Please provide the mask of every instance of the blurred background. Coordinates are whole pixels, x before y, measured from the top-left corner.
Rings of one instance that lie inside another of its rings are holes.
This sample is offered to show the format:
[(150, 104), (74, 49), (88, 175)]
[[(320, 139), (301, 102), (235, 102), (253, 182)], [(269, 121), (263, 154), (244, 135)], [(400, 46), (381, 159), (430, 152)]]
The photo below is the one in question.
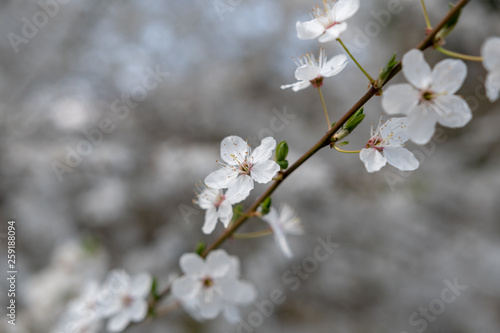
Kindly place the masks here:
[[(280, 89), (280, 85), (295, 82), (293, 57), (320, 50), (318, 42), (297, 40), (294, 22), (308, 20), (308, 10), (321, 1), (218, 0), (200, 1), (101, 0), (0, 1), (0, 150), (1, 160), (0, 203), (2, 254), (6, 248), (7, 220), (15, 219), (17, 236), (17, 326), (7, 325), (3, 315), (0, 332), (52, 332), (68, 302), (79, 294), (90, 280), (101, 282), (112, 268), (122, 268), (133, 274), (148, 270), (164, 285), (172, 274), (179, 273), (178, 259), (182, 253), (193, 251), (198, 241), (210, 242), (223, 231), (220, 225), (211, 236), (201, 234), (205, 213), (192, 203), (197, 186), (217, 165), (220, 141), (227, 135), (239, 135), (255, 146), (267, 135), (289, 142), (291, 163), (325, 134), (324, 116), (317, 93), (312, 89), (296, 92)], [(273, 196), (273, 204), (290, 203), (301, 215), (306, 235), (288, 237), (296, 258), (286, 261), (271, 237), (225, 243), (224, 248), (241, 259), (242, 277), (258, 286), (258, 302), (269, 300), (272, 289), (282, 290), (286, 299), (250, 331), (259, 332), (400, 332), (498, 333), (500, 325), (500, 104), (486, 101), (483, 84), (486, 73), (481, 63), (469, 63), (467, 80), (459, 92), (470, 105), (475, 117), (463, 130), (439, 129), (433, 141), (425, 146), (410, 146), (422, 164), (415, 172), (400, 172), (389, 165), (376, 174), (368, 174), (358, 156), (324, 149), (295, 172)], [(349, 29), (342, 38), (374, 77), (395, 51), (399, 58), (423, 38), (425, 25), (419, 1), (372, 0), (362, 2), (360, 11), (348, 21)], [(476, 55), (486, 37), (500, 34), (500, 1), (474, 0), (467, 7), (445, 47), (458, 52)], [(342, 73), (326, 81), (323, 90), (332, 120), (343, 114), (367, 89), (367, 81), (351, 61)], [(128, 332), (246, 332), (221, 318), (200, 324), (182, 311), (129, 328)], [(318, 237), (341, 245), (327, 259), (298, 280), (300, 287), (283, 278), (305, 263), (319, 243)], [(370, 122), (377, 122), (382, 111), (378, 96), (365, 105), (366, 120), (350, 138), (346, 149), (360, 149), (369, 138)], [(448, 11), (448, 1), (427, 1), (432, 23), (437, 23)], [(442, 302), (442, 293), (452, 283), (462, 286), (451, 303)], [(257, 304), (240, 309), (245, 322), (252, 321)], [(425, 55), (431, 66), (446, 57), (429, 49)], [(329, 56), (344, 52), (336, 43), (323, 44)], [(262, 221), (252, 220), (244, 230), (258, 230), (266, 227)], [(245, 203), (247, 207), (266, 187), (259, 184)], [(0, 302), (7, 305), (7, 281), (3, 278)], [(400, 74), (393, 82), (405, 82)], [(6, 268), (6, 255), (0, 261)]]

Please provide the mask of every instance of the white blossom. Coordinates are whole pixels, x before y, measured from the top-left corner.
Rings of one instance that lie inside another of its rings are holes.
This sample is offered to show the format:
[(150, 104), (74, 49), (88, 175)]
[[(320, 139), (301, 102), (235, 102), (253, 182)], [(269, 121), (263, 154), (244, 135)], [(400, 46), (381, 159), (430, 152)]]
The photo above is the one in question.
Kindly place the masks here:
[(472, 112), (464, 99), (454, 94), (462, 85), (467, 74), (467, 68), (464, 62), (460, 60), (448, 59), (439, 62), (432, 70), (424, 58), (422, 51), (414, 49), (404, 54), (402, 62), (404, 76), (411, 84), (400, 84), (392, 85), (384, 91), (382, 98), (382, 106), (389, 115), (398, 114), (407, 115), (408, 119), (407, 123), (409, 138), (417, 144), (427, 144), (434, 134), (436, 122), (447, 127), (456, 128), (465, 126), (472, 119)]
[(319, 41), (323, 43), (337, 39), (347, 28), (347, 23), (344, 21), (353, 16), (358, 10), (360, 6), (360, 0), (339, 0), (335, 2), (328, 0), (323, 0), (324, 9), (322, 9), (318, 6), (314, 7), (312, 13), (314, 18), (309, 21), (296, 23), (297, 35), (299, 39), (313, 39), (319, 37)]
[(224, 190), (220, 189), (213, 189), (206, 186), (197, 197), (196, 203), (202, 208), (206, 210), (205, 217), (205, 221), (202, 230), (206, 235), (212, 233), (216, 226), (218, 220), (220, 220), (226, 229), (233, 216), (232, 204), (234, 203), (234, 198), (227, 196)]
[(267, 137), (262, 140), (261, 145), (253, 151), (246, 141), (237, 136), (230, 136), (223, 139), (221, 143), (221, 158), (226, 163), (219, 163), (220, 168), (207, 176), (204, 181), (207, 186), (216, 189), (228, 188), (226, 196), (231, 197), (234, 204), (247, 198), (250, 192), (254, 187), (254, 180), (263, 184), (270, 182), (274, 176), (280, 169), (279, 165), (274, 161), (270, 159), (276, 146), (276, 141), (271, 137)]
[(302, 227), (300, 218), (290, 205), (284, 203), (280, 208), (279, 213), (273, 206), (268, 213), (261, 218), (269, 224), (273, 232), (275, 240), (286, 257), (290, 258), (294, 257), (286, 239), (286, 234), (300, 235), (304, 232)]
[(485, 83), (487, 96), (490, 101), (492, 102), (496, 101), (499, 97), (500, 87), (500, 37), (489, 37), (484, 43), (481, 49), (481, 54), (483, 58), (483, 64), (488, 72)]
[(194, 253), (183, 254), (180, 259), (180, 265), (184, 275), (175, 280), (172, 285), (172, 293), (183, 305), (195, 319), (200, 320), (213, 319), (223, 312), (226, 319), (234, 324), (240, 320), (240, 316), (236, 306), (249, 304), (256, 299), (256, 291), (253, 285), (247, 282), (238, 280), (239, 274), (239, 261), (237, 257), (228, 255), (224, 250), (214, 250), (208, 254), (206, 260)]
[(387, 162), (397, 168), (404, 171), (416, 170), (420, 164), (413, 154), (404, 147), (404, 143), (408, 140), (407, 125), (408, 120), (405, 116), (404, 118), (392, 118), (382, 125), (381, 120), (375, 132), (371, 127), (371, 137), (364, 148), (360, 151), (360, 158), (363, 162), (368, 172), (372, 173), (380, 170)]
[(295, 78), (299, 81), (295, 83), (287, 85), (282, 85), (280, 89), (292, 88), (293, 91), (298, 91), (306, 88), (312, 85), (315, 87), (322, 85), (322, 79), (325, 77), (331, 77), (341, 72), (347, 64), (347, 57), (344, 55), (338, 55), (327, 61), (326, 51), (322, 48), (317, 61), (314, 54), (307, 54), (297, 60), (296, 63), (298, 67), (295, 72)]
[(146, 273), (142, 273), (132, 278), (132, 277), (122, 270), (113, 270), (109, 275), (101, 291), (100, 304), (100, 310), (104, 317), (110, 318), (106, 327), (108, 331), (115, 332), (123, 331), (130, 322), (140, 322), (146, 317), (148, 309), (148, 304), (146, 299), (151, 289), (152, 281), (152, 277)]

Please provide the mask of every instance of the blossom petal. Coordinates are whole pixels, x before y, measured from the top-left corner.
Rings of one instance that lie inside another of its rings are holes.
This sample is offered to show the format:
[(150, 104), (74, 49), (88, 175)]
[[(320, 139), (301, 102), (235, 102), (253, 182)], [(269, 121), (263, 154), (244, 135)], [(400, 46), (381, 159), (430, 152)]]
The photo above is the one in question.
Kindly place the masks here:
[(139, 322), (143, 320), (146, 316), (147, 315), (148, 305), (146, 301), (141, 299), (142, 300), (137, 300), (131, 305), (129, 309), (129, 313), (130, 319), (134, 322)]
[(324, 77), (330, 77), (335, 75), (339, 73), (344, 69), (347, 64), (347, 56), (346, 56), (342, 54), (340, 55), (334, 56), (334, 57), (327, 61), (322, 70), (320, 74)]
[(236, 324), (240, 322), (241, 321), (241, 317), (237, 308), (237, 307), (231, 304), (226, 304), (224, 308), (224, 316), (227, 321), (233, 324)]
[(360, 7), (360, 1), (358, 0), (338, 0), (334, 5), (332, 9), (332, 13), (333, 12), (335, 16), (336, 22), (342, 22), (353, 16), (359, 9)]
[(221, 145), (221, 158), (229, 165), (237, 166), (238, 165), (245, 160), (250, 153), (250, 146), (241, 138), (237, 136), (228, 136), (222, 140)]
[(193, 297), (198, 294), (201, 288), (200, 282), (194, 276), (190, 275), (186, 275), (181, 277), (180, 277), (173, 281), (172, 286), (172, 294), (180, 300), (189, 299)]
[(500, 37), (488, 37), (481, 47), (481, 54), (483, 58), (483, 66), (489, 71), (493, 71), (500, 68)]
[(492, 102), (496, 101), (499, 97), (500, 87), (500, 68), (499, 68), (494, 71), (491, 72), (487, 75), (485, 84), (487, 96), (490, 101)]
[(220, 220), (223, 224), (225, 228), (227, 228), (233, 216), (233, 209), (231, 203), (226, 198), (221, 204), (218, 209), (218, 215)]
[(234, 183), (233, 182), (226, 192), (226, 196), (232, 198), (232, 204), (237, 203), (242, 201), (246, 199), (251, 191), (254, 187), (253, 178), (247, 175), (239, 175), (236, 179)]
[(429, 110), (424, 104), (415, 108), (408, 116), (408, 133), (411, 140), (415, 143), (420, 145), (427, 144), (431, 139), (435, 131), (435, 125), (437, 120), (437, 116), (434, 111)]
[(306, 64), (297, 68), (295, 72), (295, 78), (300, 81), (308, 81), (312, 80), (316, 78), (320, 75), (321, 70), (319, 67), (308, 64)]
[(386, 165), (387, 160), (379, 151), (375, 149), (371, 149), (363, 148), (360, 153), (360, 158), (363, 163), (364, 163), (366, 170), (370, 173), (372, 173), (378, 171), (384, 166)]
[(413, 153), (406, 149), (402, 147), (394, 146), (384, 147), (384, 155), (386, 158), (388, 163), (397, 168), (404, 171), (409, 171), (417, 169), (419, 165), (418, 161), (415, 157)]
[(224, 281), (224, 282), (221, 286), (226, 299), (233, 304), (244, 305), (248, 304), (255, 300), (257, 293), (254, 286), (250, 283), (233, 279), (229, 279)]
[(381, 126), (380, 130), (380, 134), (384, 140), (385, 145), (383, 146), (390, 145), (401, 145), (405, 143), (409, 138), (407, 127), (408, 118), (404, 117), (399, 118), (395, 117), (388, 120), (385, 124)]
[(216, 250), (210, 252), (206, 259), (207, 272), (210, 276), (214, 278), (218, 278), (223, 276), (227, 274), (231, 267), (231, 264), (229, 256), (224, 250)]
[(218, 219), (217, 209), (213, 206), (207, 210), (205, 214), (205, 219), (204, 224), (202, 228), (202, 230), (204, 234), (208, 234), (212, 233), (216, 226)]
[(198, 195), (197, 199), (197, 203), (201, 209), (208, 209), (214, 207), (214, 203), (216, 200), (217, 195), (219, 194), (220, 190), (210, 188), (206, 188)]
[(251, 177), (256, 181), (261, 184), (265, 184), (271, 181), (275, 174), (280, 170), (280, 166), (274, 161), (269, 159), (265, 161), (258, 164), (253, 165), (251, 172)]
[(201, 274), (203, 273), (204, 265), (204, 260), (198, 255), (194, 253), (184, 253), (180, 258), (179, 262), (181, 269), (184, 274)]
[(430, 86), (429, 88), (435, 93), (442, 94), (442, 93), (449, 94), (454, 94), (462, 85), (467, 75), (467, 67), (462, 60), (450, 59), (446, 59), (439, 62), (434, 68), (431, 75)]
[(204, 183), (209, 187), (216, 189), (228, 188), (233, 182), (235, 182), (239, 174), (232, 166), (223, 165), (222, 167), (215, 171), (211, 173), (205, 178)]
[(293, 256), (292, 252), (287, 242), (285, 232), (283, 228), (281, 218), (278, 214), (277, 210), (273, 206), (268, 213), (261, 218), (268, 223), (272, 229), (275, 240), (281, 250), (287, 258), (292, 258)]
[(129, 323), (130, 322), (129, 313), (125, 311), (121, 311), (116, 315), (109, 320), (106, 326), (107, 330), (111, 332), (120, 332), (124, 330)]
[(316, 38), (322, 34), (323, 34), (325, 30), (323, 26), (317, 19), (314, 19), (309, 21), (303, 22), (297, 21), (296, 23), (297, 37), (302, 40), (308, 39), (312, 39)]
[(419, 98), (419, 92), (410, 85), (408, 84), (397, 84), (389, 86), (383, 93), (382, 98), (382, 106), (386, 113), (390, 115), (397, 114), (402, 114), (406, 115), (418, 104)]
[(412, 49), (406, 53), (403, 57), (402, 62), (402, 70), (405, 77), (413, 86), (419, 89), (423, 89), (427, 88), (430, 82), (431, 74), (431, 69), (427, 62), (425, 61), (424, 56), (422, 51), (416, 49)]
[(437, 114), (439, 117), (437, 120), (441, 125), (452, 128), (459, 128), (465, 126), (472, 118), (472, 113), (469, 106), (465, 100), (459, 96), (453, 95), (444, 95), (442, 96), (438, 96), (434, 101), (435, 107), (440, 110), (445, 110)]
[(254, 150), (251, 155), (251, 163), (253, 164), (257, 164), (270, 159), (273, 153), (273, 151), (276, 147), (276, 142), (274, 138), (270, 137), (266, 137), (261, 141), (261, 145), (254, 149)]
[(219, 295), (218, 293), (213, 293), (212, 297), (201, 297), (199, 305), (200, 315), (205, 319), (213, 319), (219, 315), (222, 306)]
[(132, 280), (130, 288), (131, 292), (131, 296), (135, 297), (144, 298), (150, 293), (152, 284), (152, 276), (146, 273), (141, 273), (134, 277), (134, 279)]
[(347, 30), (347, 25), (346, 21), (341, 23), (335, 24), (335, 25), (327, 29), (326, 30), (322, 36), (317, 40), (322, 43), (326, 43), (334, 40), (340, 37), (340, 36), (343, 32)]
[(282, 89), (292, 88), (293, 91), (296, 92), (300, 90), (302, 90), (312, 85), (311, 84), (309, 81), (300, 81), (295, 83), (286, 85), (282, 85), (281, 88)]

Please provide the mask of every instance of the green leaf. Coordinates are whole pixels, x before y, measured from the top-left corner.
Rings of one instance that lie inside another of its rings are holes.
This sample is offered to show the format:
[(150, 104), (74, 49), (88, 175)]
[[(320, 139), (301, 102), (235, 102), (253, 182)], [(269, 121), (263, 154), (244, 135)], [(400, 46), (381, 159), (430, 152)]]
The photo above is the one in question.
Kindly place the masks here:
[(344, 125), (343, 128), (349, 132), (348, 134), (349, 134), (364, 120), (365, 116), (365, 114), (363, 114), (364, 108), (360, 108)]
[(346, 141), (344, 141), (340, 143), (339, 142), (338, 146), (344, 146), (348, 144), (350, 142)]
[[(443, 39), (453, 30), (459, 19), (461, 14), (462, 9), (460, 8), (445, 24), (441, 30), (436, 34), (436, 40)], [(449, 8), (451, 11), (454, 7), (454, 5), (450, 3)]]
[(196, 246), (195, 253), (196, 253), (201, 256), (201, 255), (205, 249), (206, 248), (206, 244), (202, 241), (199, 241), (197, 245)]
[(272, 203), (271, 197), (267, 197), (260, 205), (261, 211), (262, 216), (263, 216), (269, 213), (271, 206), (271, 201)]
[(151, 290), (151, 294), (152, 294), (154, 299), (157, 300), (160, 298), (158, 291), (158, 282), (156, 278), (153, 278)]
[(277, 162), (284, 161), (285, 161), (288, 153), (289, 149), (288, 145), (286, 141), (283, 141), (279, 143), (276, 149), (276, 158)]
[(289, 162), (286, 160), (282, 160), (284, 161), (279, 161), (276, 163), (280, 166), (281, 170), (284, 170), (288, 168)]
[(380, 88), (385, 82), (390, 74), (394, 68), (398, 63), (398, 61), (396, 61), (396, 52), (394, 52), (391, 58), (385, 66), (385, 67), (381, 69), (379, 75), (377, 79), (376, 87)]

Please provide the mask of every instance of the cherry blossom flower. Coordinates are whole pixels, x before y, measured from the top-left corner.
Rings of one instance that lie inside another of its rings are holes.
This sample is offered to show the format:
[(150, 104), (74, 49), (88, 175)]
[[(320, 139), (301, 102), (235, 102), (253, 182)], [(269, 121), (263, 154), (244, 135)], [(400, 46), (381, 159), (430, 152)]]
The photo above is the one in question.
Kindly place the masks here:
[(319, 42), (325, 43), (337, 39), (347, 28), (347, 23), (344, 21), (353, 16), (358, 10), (360, 6), (360, 0), (339, 0), (335, 2), (328, 0), (323, 0), (324, 9), (322, 9), (318, 6), (314, 7), (312, 12), (314, 19), (304, 22), (296, 22), (297, 35), (299, 39), (314, 39), (319, 37)]
[(462, 97), (453, 94), (460, 88), (464, 81), (467, 73), (467, 68), (464, 62), (460, 60), (445, 59), (437, 64), (432, 71), (425, 59), (422, 51), (414, 49), (404, 54), (402, 62), (404, 76), (411, 84), (400, 84), (392, 85), (384, 91), (382, 98), (382, 106), (387, 114), (403, 114), (408, 116), (407, 124), (409, 137), (412, 141), (418, 144), (427, 144), (434, 134), (436, 122), (447, 127), (456, 128), (465, 126), (472, 119), (472, 113), (468, 105)]
[(274, 176), (280, 169), (279, 165), (274, 161), (270, 159), (276, 146), (276, 141), (271, 137), (267, 137), (262, 140), (261, 145), (253, 151), (246, 141), (237, 136), (227, 136), (221, 143), (221, 157), (224, 162), (219, 164), (220, 168), (207, 176), (204, 181), (207, 186), (216, 189), (228, 188), (225, 195), (232, 198), (232, 203), (237, 203), (247, 198), (251, 190), (254, 188), (254, 181), (264, 184), (270, 182)]
[(106, 327), (108, 331), (115, 332), (123, 331), (130, 322), (140, 322), (146, 317), (148, 309), (148, 304), (146, 299), (151, 289), (152, 279), (150, 275), (146, 273), (140, 274), (132, 278), (124, 270), (113, 270), (109, 275), (104, 284), (101, 294), (101, 300), (100, 311), (102, 311), (103, 316), (107, 318), (111, 317), (108, 322)]
[(382, 125), (382, 120), (375, 131), (371, 128), (371, 137), (365, 147), (360, 151), (360, 158), (363, 162), (368, 172), (372, 173), (380, 170), (387, 162), (397, 168), (404, 171), (408, 171), (417, 169), (419, 165), (418, 161), (412, 153), (403, 147), (408, 138), (407, 128), (408, 118), (405, 117), (401, 118), (392, 118)]
[(226, 196), (225, 191), (221, 189), (214, 189), (206, 187), (197, 197), (196, 203), (202, 208), (206, 210), (205, 221), (202, 230), (206, 235), (212, 233), (216, 226), (218, 219), (222, 222), (226, 229), (232, 218), (233, 214), (232, 204), (234, 203), (234, 198)]
[(269, 224), (273, 232), (275, 240), (286, 257), (290, 258), (294, 257), (286, 239), (286, 234), (302, 235), (304, 231), (301, 224), (301, 220), (291, 206), (287, 204), (283, 204), (280, 208), (279, 212), (272, 206), (269, 212), (261, 218)]
[(496, 101), (499, 97), (500, 87), (500, 37), (489, 37), (484, 43), (481, 49), (481, 54), (483, 58), (483, 64), (488, 72), (485, 83), (487, 96), (490, 101), (492, 102)]
[(228, 255), (224, 250), (214, 250), (208, 254), (206, 260), (194, 253), (183, 254), (180, 259), (180, 265), (184, 275), (175, 280), (172, 285), (172, 293), (183, 305), (195, 319), (200, 320), (213, 319), (223, 312), (226, 319), (233, 323), (237, 323), (240, 319), (240, 315), (236, 306), (249, 304), (256, 299), (256, 290), (250, 283), (238, 280), (239, 274), (239, 261), (237, 257)]
[(280, 89), (286, 89), (291, 87), (293, 91), (298, 91), (306, 88), (312, 85), (316, 88), (322, 86), (323, 77), (331, 77), (336, 75), (342, 71), (347, 64), (347, 57), (344, 55), (338, 55), (327, 61), (326, 51), (322, 48), (317, 61), (314, 54), (307, 54), (295, 61), (298, 67), (295, 72), (295, 78), (299, 81), (295, 83), (287, 85), (282, 85)]

